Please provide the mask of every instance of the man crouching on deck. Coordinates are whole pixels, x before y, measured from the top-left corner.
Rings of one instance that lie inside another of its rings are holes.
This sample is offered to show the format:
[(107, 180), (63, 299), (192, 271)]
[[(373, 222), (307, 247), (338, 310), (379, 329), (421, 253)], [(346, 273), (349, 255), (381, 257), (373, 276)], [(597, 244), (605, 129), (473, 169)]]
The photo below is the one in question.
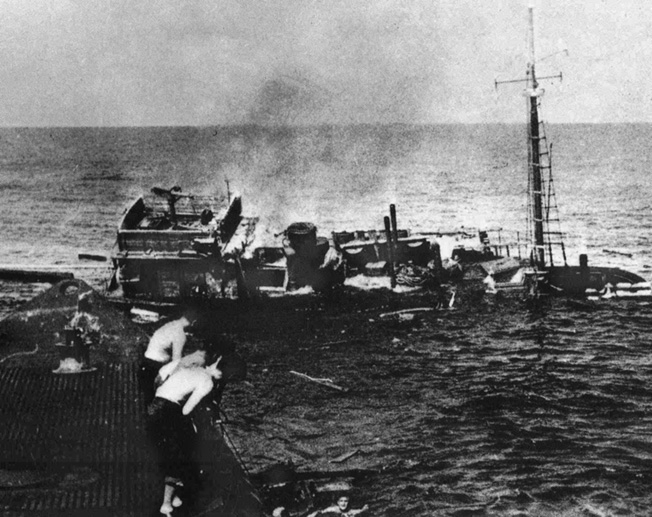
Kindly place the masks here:
[(198, 469), (193, 459), (196, 442), (196, 433), (190, 414), (200, 401), (212, 391), (216, 381), (222, 378), (222, 372), (218, 367), (221, 357), (214, 364), (205, 367), (197, 366), (188, 368), (184, 367), (175, 369), (156, 391), (155, 396), (148, 408), (147, 422), (148, 432), (158, 449), (165, 482), (163, 502), (159, 512), (169, 517), (175, 507), (181, 506), (182, 502), (177, 492), (181, 488), (187, 488), (193, 483), (198, 482)]

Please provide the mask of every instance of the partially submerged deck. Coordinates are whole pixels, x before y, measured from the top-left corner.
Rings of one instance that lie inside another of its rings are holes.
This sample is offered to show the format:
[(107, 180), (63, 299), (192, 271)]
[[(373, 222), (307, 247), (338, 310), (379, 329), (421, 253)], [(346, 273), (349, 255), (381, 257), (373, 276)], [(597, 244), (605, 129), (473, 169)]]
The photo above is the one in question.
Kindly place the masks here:
[[(55, 346), (65, 325), (74, 313), (78, 290), (91, 290), (84, 282), (73, 280), (61, 283), (40, 295), (0, 322), (0, 443), (0, 506), (3, 515), (14, 516), (30, 515), (126, 516), (158, 515), (163, 486), (158, 467), (156, 453), (145, 432), (145, 406), (137, 381), (137, 368), (141, 346), (147, 338), (141, 329), (98, 296), (93, 298), (93, 314), (101, 319), (103, 342), (91, 354), (91, 362), (96, 370), (77, 374), (53, 374), (60, 357)], [(205, 473), (202, 489), (193, 504), (187, 504), (175, 511), (175, 515), (257, 516), (262, 514), (260, 503), (233, 453), (225, 443), (219, 429), (212, 429), (201, 442), (201, 456)]]

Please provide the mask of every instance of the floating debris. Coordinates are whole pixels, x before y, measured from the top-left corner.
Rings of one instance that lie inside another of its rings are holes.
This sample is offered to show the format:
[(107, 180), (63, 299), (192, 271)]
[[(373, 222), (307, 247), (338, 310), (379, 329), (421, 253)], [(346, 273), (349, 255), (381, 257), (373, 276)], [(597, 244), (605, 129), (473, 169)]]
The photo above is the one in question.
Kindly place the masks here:
[(346, 388), (344, 388), (337, 385), (330, 379), (324, 378), (315, 378), (299, 372), (293, 371), (289, 372), (293, 374), (305, 379), (328, 387), (334, 389), (345, 392), (349, 390)]
[(422, 307), (418, 308), (405, 309), (381, 314), (379, 316), (380, 319), (396, 316), (401, 317), (402, 315), (419, 313), (422, 312), (429, 312), (434, 311), (434, 308), (428, 307)]
[(348, 452), (330, 460), (330, 463), (341, 463), (349, 459), (354, 456), (360, 452), (360, 450), (356, 449), (356, 450)]

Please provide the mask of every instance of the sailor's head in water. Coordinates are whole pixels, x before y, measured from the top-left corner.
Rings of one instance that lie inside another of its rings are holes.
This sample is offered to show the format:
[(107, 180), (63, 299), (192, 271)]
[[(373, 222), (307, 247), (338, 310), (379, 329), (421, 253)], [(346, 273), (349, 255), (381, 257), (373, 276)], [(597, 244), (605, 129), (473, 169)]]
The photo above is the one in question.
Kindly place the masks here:
[(345, 495), (343, 495), (338, 498), (337, 503), (338, 508), (343, 512), (347, 511), (349, 507), (350, 500), (349, 496)]

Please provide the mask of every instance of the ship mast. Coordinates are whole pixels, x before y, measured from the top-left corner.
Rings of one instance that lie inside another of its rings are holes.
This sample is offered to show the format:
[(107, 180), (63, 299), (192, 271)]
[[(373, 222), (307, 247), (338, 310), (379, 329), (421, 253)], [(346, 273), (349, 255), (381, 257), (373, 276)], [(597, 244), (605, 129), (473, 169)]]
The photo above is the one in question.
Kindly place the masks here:
[(528, 130), (528, 167), (531, 180), (530, 185), (530, 194), (532, 205), (532, 214), (534, 230), (534, 238), (533, 261), (536, 266), (542, 269), (545, 265), (544, 233), (543, 224), (543, 201), (541, 163), (538, 103), (538, 97), (543, 94), (543, 90), (539, 90), (535, 72), (534, 26), (533, 21), (533, 8), (529, 6), (529, 21), (528, 36), (529, 58), (527, 70), (525, 94), (527, 98), (527, 106), (529, 111)]
[[(539, 79), (562, 79), (562, 73), (537, 78), (535, 70), (535, 58), (533, 8), (529, 6), (528, 15), (528, 61), (525, 79), (501, 80), (495, 80), (495, 86), (507, 83), (526, 83), (525, 92), (527, 111), (527, 119), (528, 181), (528, 232), (532, 246), (531, 257), (532, 265), (541, 270), (546, 267), (545, 250), (545, 237), (551, 233), (558, 233), (561, 237), (561, 232), (553, 232), (546, 231), (549, 220), (550, 203), (554, 193), (552, 189), (552, 177), (550, 173), (548, 180), (544, 183), (543, 170), (551, 171), (550, 158), (550, 153), (539, 117), (539, 98), (544, 94), (543, 89), (539, 88)], [(550, 258), (552, 266), (552, 250), (550, 249)], [(548, 242), (549, 248), (552, 243)]]

